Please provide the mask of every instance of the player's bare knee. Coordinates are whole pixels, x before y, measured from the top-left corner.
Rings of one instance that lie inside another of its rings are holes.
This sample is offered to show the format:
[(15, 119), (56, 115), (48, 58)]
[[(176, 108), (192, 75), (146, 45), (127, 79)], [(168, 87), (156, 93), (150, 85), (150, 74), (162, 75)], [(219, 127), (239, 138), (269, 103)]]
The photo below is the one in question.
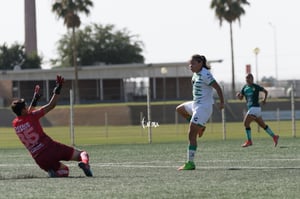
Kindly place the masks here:
[(179, 113), (181, 113), (183, 108), (183, 106), (181, 105), (179, 105), (176, 107), (176, 111)]
[(249, 127), (251, 122), (253, 121), (252, 117), (250, 116), (251, 117), (247, 117), (244, 121), (244, 125), (245, 127)]
[(63, 164), (61, 164), (60, 168), (56, 171), (55, 172), (55, 177), (68, 177), (69, 175), (69, 170), (68, 166), (67, 166)]
[(68, 177), (69, 175), (69, 169), (70, 168), (66, 167), (65, 168), (57, 170), (56, 172), (59, 178), (60, 177)]

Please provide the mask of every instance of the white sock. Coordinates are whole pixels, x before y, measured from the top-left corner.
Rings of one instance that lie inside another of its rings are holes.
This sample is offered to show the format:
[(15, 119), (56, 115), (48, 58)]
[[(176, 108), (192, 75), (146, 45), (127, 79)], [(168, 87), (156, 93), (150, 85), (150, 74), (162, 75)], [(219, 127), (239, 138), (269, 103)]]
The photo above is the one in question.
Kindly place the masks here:
[(187, 157), (188, 161), (194, 162), (194, 158), (195, 156), (196, 150), (194, 150), (188, 149), (187, 152)]

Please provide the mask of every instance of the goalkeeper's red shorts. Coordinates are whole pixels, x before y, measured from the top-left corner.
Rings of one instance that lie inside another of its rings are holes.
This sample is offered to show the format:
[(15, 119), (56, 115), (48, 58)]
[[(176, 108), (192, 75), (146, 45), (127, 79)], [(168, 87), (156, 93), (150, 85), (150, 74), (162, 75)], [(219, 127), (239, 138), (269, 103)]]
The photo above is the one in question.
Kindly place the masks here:
[(44, 170), (47, 171), (51, 169), (55, 171), (56, 171), (59, 169), (61, 160), (68, 161), (71, 159), (74, 152), (74, 148), (54, 141), (50, 143), (47, 148), (40, 153), (39, 154), (38, 156), (34, 158), (39, 167)]

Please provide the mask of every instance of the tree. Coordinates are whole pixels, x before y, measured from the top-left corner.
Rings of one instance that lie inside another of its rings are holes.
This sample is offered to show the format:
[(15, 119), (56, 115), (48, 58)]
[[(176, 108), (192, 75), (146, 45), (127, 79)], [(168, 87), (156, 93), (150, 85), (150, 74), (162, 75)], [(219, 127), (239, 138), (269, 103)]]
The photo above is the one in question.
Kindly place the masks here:
[[(77, 32), (76, 37), (77, 43), (76, 41), (78, 56), (77, 55), (79, 64), (83, 67), (85, 66), (98, 65), (99, 63), (112, 64), (139, 63), (144, 63), (144, 58), (141, 54), (143, 45), (142, 41), (137, 40), (135, 35), (132, 36), (129, 31), (125, 29), (121, 30), (115, 30), (115, 25), (108, 25), (104, 26), (99, 24), (93, 24), (91, 25), (87, 25), (83, 30), (79, 29)], [(51, 60), (53, 65), (60, 66), (69, 66), (71, 62), (72, 58), (72, 53), (70, 50), (71, 44), (70, 40), (71, 34), (66, 34), (60, 39), (58, 43), (58, 50), (59, 58), (55, 60)]]
[(75, 75), (75, 103), (78, 104), (80, 99), (79, 97), (78, 74), (77, 59), (76, 44), (76, 40), (75, 29), (79, 27), (81, 24), (80, 18), (78, 14), (83, 13), (87, 15), (90, 13), (89, 8), (93, 6), (93, 5), (92, 1), (88, 0), (58, 0), (60, 1), (55, 1), (55, 2), (52, 6), (52, 10), (58, 17), (59, 18), (63, 18), (64, 20), (64, 24), (66, 25), (67, 29), (72, 29), (72, 45), (73, 59), (73, 63)]
[(0, 69), (3, 70), (11, 70), (16, 69), (14, 68), (19, 65), (20, 69), (39, 69), (41, 68), (42, 58), (35, 53), (34, 53), (27, 55), (25, 52), (25, 48), (24, 46), (17, 43), (13, 44), (10, 48), (4, 42), (4, 44), (0, 46)]
[(232, 97), (236, 96), (235, 95), (235, 82), (234, 57), (233, 40), (232, 27), (232, 23), (236, 20), (240, 21), (240, 17), (245, 14), (245, 9), (244, 11), (243, 5), (250, 5), (248, 1), (246, 0), (212, 0), (210, 7), (215, 10), (215, 13), (219, 20), (220, 24), (221, 27), (223, 20), (225, 20), (229, 23), (230, 27), (230, 35), (231, 51), (232, 71)]
[(34, 52), (33, 52), (30, 54), (26, 53), (25, 56), (26, 56), (24, 61), (21, 65), (21, 68), (24, 69), (41, 68), (42, 58), (39, 56)]

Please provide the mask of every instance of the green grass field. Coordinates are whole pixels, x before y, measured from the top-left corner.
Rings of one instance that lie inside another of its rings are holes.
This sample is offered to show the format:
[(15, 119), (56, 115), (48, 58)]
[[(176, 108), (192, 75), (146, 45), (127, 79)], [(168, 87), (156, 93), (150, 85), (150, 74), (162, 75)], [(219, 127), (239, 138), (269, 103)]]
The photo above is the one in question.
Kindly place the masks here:
[[(70, 178), (48, 178), (46, 173), (39, 169), (28, 153), (19, 142), (11, 128), (0, 128), (0, 155), (1, 159), (0, 168), (0, 198), (93, 198), (222, 198), (232, 199), (239, 198), (299, 198), (300, 192), (300, 155), (299, 138), (292, 138), (291, 122), (281, 122), (277, 128), (277, 122), (267, 122), (275, 131), (281, 127), (279, 145), (275, 148), (271, 139), (261, 129), (258, 134), (253, 126), (253, 137), (254, 145), (248, 148), (240, 147), (245, 137), (241, 122), (227, 124), (226, 140), (223, 140), (222, 124), (208, 124), (206, 133), (199, 141), (198, 150), (195, 159), (197, 168), (193, 171), (177, 171), (177, 167), (182, 165), (186, 159), (187, 138), (186, 133), (188, 125), (163, 125), (153, 129), (153, 144), (148, 144), (147, 130), (137, 126), (115, 127), (75, 127), (75, 142), (77, 147), (87, 150), (90, 155), (94, 178), (86, 178), (75, 162), (65, 162), (70, 168)], [(69, 128), (65, 127), (45, 128), (45, 130), (50, 136), (64, 143), (70, 144)]]

